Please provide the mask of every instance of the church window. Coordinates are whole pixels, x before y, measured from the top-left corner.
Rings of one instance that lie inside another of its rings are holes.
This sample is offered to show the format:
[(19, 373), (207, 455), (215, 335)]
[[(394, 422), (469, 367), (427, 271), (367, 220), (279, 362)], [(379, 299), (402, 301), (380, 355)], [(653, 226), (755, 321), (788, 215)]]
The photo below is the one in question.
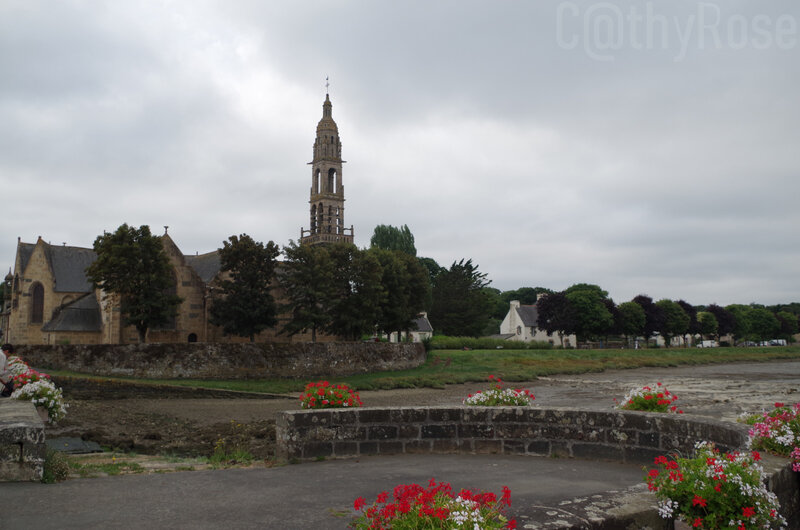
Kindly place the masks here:
[(317, 224), (316, 220), (317, 214), (317, 207), (316, 205), (312, 205), (311, 210), (311, 218), (310, 225), (311, 223), (310, 229), (311, 233), (316, 233)]
[(43, 323), (44, 305), (44, 288), (41, 283), (36, 282), (31, 289), (32, 300), (31, 323)]
[(336, 193), (336, 171), (334, 168), (330, 168), (328, 174), (328, 187), (327, 191), (331, 193)]
[(188, 336), (188, 342), (191, 343), (196, 343), (198, 339), (197, 334), (193, 333), (190, 333)]
[(320, 194), (320, 171), (318, 168), (315, 173), (313, 188), (314, 189), (316, 194)]

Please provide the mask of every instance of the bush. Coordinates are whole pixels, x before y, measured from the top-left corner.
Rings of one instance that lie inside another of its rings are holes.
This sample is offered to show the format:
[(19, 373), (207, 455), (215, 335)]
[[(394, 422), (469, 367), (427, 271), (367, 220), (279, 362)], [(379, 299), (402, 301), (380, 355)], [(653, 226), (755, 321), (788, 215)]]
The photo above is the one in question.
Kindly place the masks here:
[(50, 449), (46, 450), (43, 473), (42, 482), (49, 484), (63, 481), (68, 478), (70, 469), (67, 457), (64, 453)]
[(362, 405), (359, 395), (345, 384), (331, 384), (327, 381), (309, 382), (300, 397), (301, 408), (308, 409), (359, 407)]
[(481, 338), (467, 337), (454, 337), (439, 335), (432, 337), (430, 345), (430, 349), (439, 350), (478, 349), (552, 349), (553, 345), (548, 342), (521, 342), (485, 337)]

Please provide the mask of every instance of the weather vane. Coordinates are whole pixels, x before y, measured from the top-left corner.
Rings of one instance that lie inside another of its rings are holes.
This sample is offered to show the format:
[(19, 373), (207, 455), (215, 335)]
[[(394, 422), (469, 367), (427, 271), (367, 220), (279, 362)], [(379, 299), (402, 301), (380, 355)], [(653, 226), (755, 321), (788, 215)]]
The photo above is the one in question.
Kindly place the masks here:
[(328, 93), (329, 83), (329, 79), (327, 75), (326, 77), (326, 85), (325, 83), (326, 89), (326, 95), (330, 95)]

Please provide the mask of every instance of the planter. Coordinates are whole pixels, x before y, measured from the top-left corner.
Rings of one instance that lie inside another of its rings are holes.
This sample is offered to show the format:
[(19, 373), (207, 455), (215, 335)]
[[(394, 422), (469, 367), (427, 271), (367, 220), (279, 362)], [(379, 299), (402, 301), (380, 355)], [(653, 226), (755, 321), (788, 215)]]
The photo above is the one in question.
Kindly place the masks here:
[(42, 406), (36, 406), (36, 410), (40, 418), (44, 423), (48, 423), (49, 421), (49, 414), (48, 409)]

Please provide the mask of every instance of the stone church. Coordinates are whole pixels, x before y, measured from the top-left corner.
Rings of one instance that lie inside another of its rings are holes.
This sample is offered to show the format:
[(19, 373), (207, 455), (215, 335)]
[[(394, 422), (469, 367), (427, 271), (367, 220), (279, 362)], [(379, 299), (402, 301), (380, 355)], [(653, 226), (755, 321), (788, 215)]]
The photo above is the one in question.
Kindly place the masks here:
[[(14, 269), (5, 279), (6, 300), (0, 316), (3, 341), (18, 344), (122, 344), (139, 342), (135, 328), (123, 325), (118, 297), (95, 290), (84, 271), (97, 258), (93, 249), (49, 244), (39, 237), (35, 244), (18, 241)], [(243, 342), (250, 339), (224, 335), (222, 329), (209, 323), (209, 311), (220, 274), (220, 259), (217, 251), (199, 255), (184, 255), (166, 231), (161, 237), (164, 250), (173, 266), (176, 294), (183, 300), (173, 321), (161, 328), (148, 330), (147, 342)], [(344, 224), (344, 187), (342, 181), (341, 145), (337, 126), (332, 117), (332, 105), (327, 92), (322, 117), (318, 124), (311, 165), (312, 179), (310, 194), (310, 226), (308, 230), (301, 228), (301, 244), (321, 244), (340, 241), (353, 242), (353, 227), (346, 228)], [(310, 333), (290, 336), (276, 334), (286, 320), (280, 317), (277, 327), (256, 335), (256, 341), (302, 342), (310, 340)], [(326, 341), (335, 338), (317, 334), (317, 340)], [(281, 292), (273, 294), (280, 301)]]

